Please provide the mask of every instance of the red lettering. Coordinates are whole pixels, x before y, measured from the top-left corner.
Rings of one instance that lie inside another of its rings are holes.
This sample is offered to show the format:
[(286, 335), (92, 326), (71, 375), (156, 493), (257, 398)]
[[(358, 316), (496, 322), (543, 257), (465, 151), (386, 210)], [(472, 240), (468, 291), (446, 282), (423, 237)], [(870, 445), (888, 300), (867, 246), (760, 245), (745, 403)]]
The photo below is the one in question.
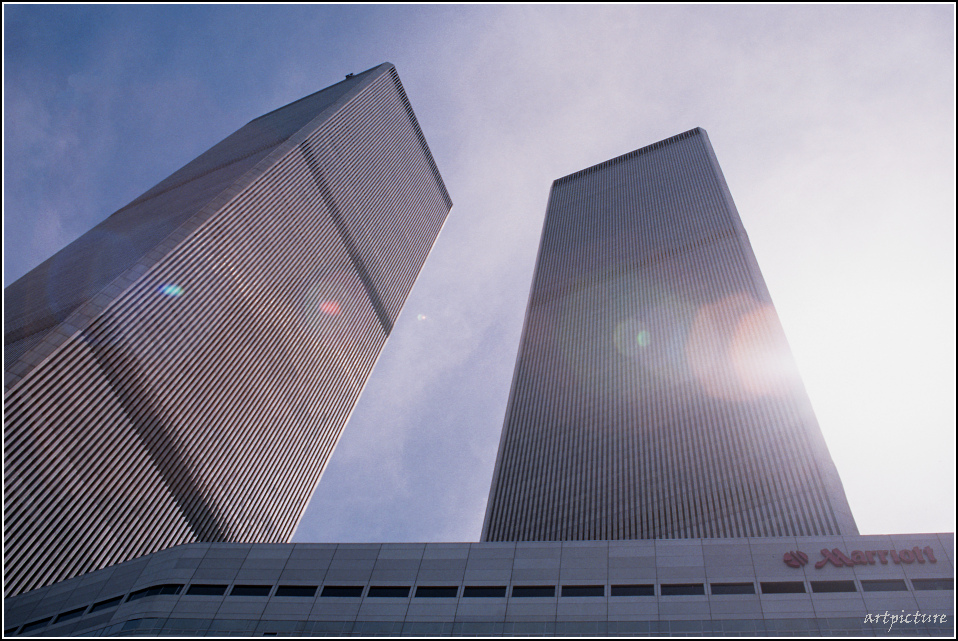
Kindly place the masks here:
[(830, 551), (824, 548), (820, 551), (824, 559), (819, 560), (815, 565), (816, 569), (822, 568), (826, 563), (830, 562), (837, 567), (850, 566), (848, 567), (854, 566), (855, 563), (841, 552), (837, 547)]
[[(820, 550), (822, 558), (815, 563), (815, 568), (820, 569), (830, 563), (836, 567), (852, 567), (856, 565), (875, 565), (876, 555), (880, 564), (887, 565), (889, 554), (894, 564), (910, 564), (916, 562), (923, 564), (927, 561), (933, 563), (937, 562), (933, 549), (929, 546), (921, 547), (915, 545), (912, 549), (892, 550), (854, 550), (850, 553), (850, 557), (837, 548), (830, 549), (824, 548)], [(790, 567), (799, 568), (807, 562), (807, 557), (804, 553), (791, 551), (783, 554), (783, 561)]]
[(815, 568), (820, 570), (831, 558), (831, 554), (828, 550), (823, 548), (821, 551), (823, 558), (817, 562), (816, 561)]
[(855, 565), (855, 562), (843, 553), (837, 548), (833, 549), (834, 554), (839, 557), (846, 566), (851, 567)]

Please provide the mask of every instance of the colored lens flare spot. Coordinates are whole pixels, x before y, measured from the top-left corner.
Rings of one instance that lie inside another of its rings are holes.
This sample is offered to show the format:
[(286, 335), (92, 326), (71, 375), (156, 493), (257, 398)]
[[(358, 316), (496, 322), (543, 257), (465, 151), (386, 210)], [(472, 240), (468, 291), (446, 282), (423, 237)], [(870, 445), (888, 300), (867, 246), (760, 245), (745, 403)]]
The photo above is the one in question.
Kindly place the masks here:
[(423, 314), (419, 314), (418, 313), (417, 318), (419, 321), (425, 321), (427, 318), (427, 316)]
[(645, 348), (651, 343), (651, 336), (646, 324), (634, 318), (627, 318), (616, 325), (613, 336), (614, 345), (619, 354), (633, 358), (646, 357)]
[(158, 288), (161, 293), (167, 296), (177, 297), (183, 294), (183, 290), (180, 286), (173, 284), (165, 284)]
[(320, 304), (320, 310), (327, 315), (334, 316), (339, 315), (341, 311), (340, 305), (337, 301), (333, 300), (327, 300)]
[(742, 401), (783, 393), (794, 374), (794, 368), (779, 320), (773, 308), (756, 300), (748, 293), (737, 293), (700, 307), (686, 343), (686, 358), (690, 369), (704, 390), (712, 397), (735, 401)]

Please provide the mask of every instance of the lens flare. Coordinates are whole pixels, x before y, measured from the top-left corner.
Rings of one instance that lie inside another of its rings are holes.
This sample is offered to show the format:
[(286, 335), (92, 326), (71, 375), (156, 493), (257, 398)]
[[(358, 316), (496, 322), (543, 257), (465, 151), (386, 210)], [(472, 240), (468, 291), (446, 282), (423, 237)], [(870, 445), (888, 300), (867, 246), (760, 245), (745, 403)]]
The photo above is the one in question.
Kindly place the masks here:
[(774, 309), (769, 305), (760, 303), (747, 294), (739, 293), (701, 307), (697, 314), (686, 347), (686, 357), (690, 368), (702, 388), (712, 397), (741, 401), (779, 393), (787, 382), (793, 367), (781, 327)]
[(182, 295), (184, 290), (180, 286), (173, 284), (164, 284), (158, 288), (158, 291), (166, 296), (177, 297)]
[(419, 314), (418, 313), (417, 318), (419, 321), (425, 321), (427, 318), (427, 316), (423, 314)]
[(532, 339), (542, 344), (553, 344), (561, 357), (562, 371), (542, 373), (581, 389), (601, 389), (626, 399), (634, 398), (636, 387), (663, 384), (686, 384), (693, 378), (686, 363), (684, 347), (696, 308), (682, 289), (663, 286), (669, 280), (655, 269), (638, 269), (631, 265), (616, 265), (614, 269), (582, 276), (567, 294), (537, 306), (537, 335)]
[(623, 356), (638, 357), (651, 342), (651, 337), (649, 332), (646, 328), (643, 323), (634, 318), (629, 318), (618, 323), (614, 330), (613, 339), (617, 352)]
[(341, 314), (341, 309), (339, 303), (335, 300), (326, 300), (320, 304), (320, 310), (325, 314), (331, 316), (335, 316)]
[(769, 305), (764, 305), (740, 318), (734, 337), (729, 346), (729, 355), (736, 373), (745, 390), (753, 396), (768, 396), (776, 393), (789, 383), (790, 379), (797, 374), (784, 333), (774, 308)]

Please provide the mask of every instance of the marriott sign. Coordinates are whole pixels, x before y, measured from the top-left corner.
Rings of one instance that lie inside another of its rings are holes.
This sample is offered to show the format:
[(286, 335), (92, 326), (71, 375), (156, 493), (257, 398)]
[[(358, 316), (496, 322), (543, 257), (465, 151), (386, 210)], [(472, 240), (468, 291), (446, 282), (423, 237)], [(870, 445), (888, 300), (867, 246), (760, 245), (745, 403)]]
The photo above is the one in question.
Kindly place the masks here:
[[(876, 560), (886, 566), (890, 557), (894, 564), (910, 564), (916, 562), (923, 564), (927, 562), (933, 563), (937, 562), (931, 547), (927, 546), (920, 548), (916, 546), (910, 549), (894, 550), (853, 550), (849, 557), (838, 548), (830, 550), (824, 548), (820, 551), (822, 558), (815, 563), (815, 568), (820, 569), (829, 563), (837, 567), (851, 567), (857, 565), (875, 565)], [(808, 561), (808, 556), (802, 551), (788, 551), (783, 556), (784, 563), (790, 567), (799, 568), (805, 565)]]

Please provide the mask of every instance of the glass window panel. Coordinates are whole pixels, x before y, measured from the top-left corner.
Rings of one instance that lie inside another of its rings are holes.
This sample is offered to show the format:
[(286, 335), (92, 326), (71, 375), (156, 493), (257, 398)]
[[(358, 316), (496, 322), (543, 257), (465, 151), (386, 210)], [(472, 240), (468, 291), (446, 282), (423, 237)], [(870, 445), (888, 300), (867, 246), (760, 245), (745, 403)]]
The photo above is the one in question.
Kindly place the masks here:
[(454, 623), (453, 634), (457, 636), (502, 636), (504, 623), (501, 621), (461, 621)]
[(177, 595), (183, 588), (183, 584), (165, 584), (150, 587), (135, 591), (128, 596), (127, 601), (133, 601), (141, 598), (160, 595)]
[(755, 594), (755, 589), (754, 584), (749, 582), (750, 583), (714, 583), (710, 584), (713, 595), (727, 595), (750, 594)]
[(410, 586), (371, 586), (367, 594), (367, 598), (406, 598), (409, 596)]
[(90, 612), (91, 613), (114, 607), (120, 604), (124, 596), (118, 596), (113, 598), (96, 603), (91, 607)]
[(412, 622), (405, 622), (402, 629), (403, 636), (414, 636), (427, 637), (450, 636), (453, 632), (453, 622), (433, 621), (416, 621)]
[(58, 623), (72, 619), (80, 617), (84, 612), (86, 610), (86, 606), (60, 614), (57, 617), (54, 623)]
[(314, 597), (318, 586), (286, 586), (282, 585), (277, 588), (275, 595), (277, 597), (297, 597), (310, 598)]
[(829, 617), (824, 620), (827, 626), (834, 629), (849, 630), (857, 630), (855, 631), (862, 630), (863, 618), (835, 617)]
[(25, 634), (37, 630), (46, 626), (50, 622), (52, 617), (49, 617), (29, 623), (23, 626), (19, 634)]
[(567, 586), (563, 585), (561, 589), (561, 595), (564, 597), (605, 597), (605, 586), (601, 585), (583, 585)]
[(615, 597), (624, 596), (654, 596), (654, 585), (650, 584), (634, 584), (632, 585), (615, 585), (611, 586), (611, 596)]
[(141, 619), (134, 619), (122, 623), (122, 628), (124, 631), (129, 630), (142, 629), (147, 628), (162, 627), (163, 620), (156, 618), (143, 618)]
[(804, 582), (800, 581), (780, 581), (778, 582), (760, 582), (762, 594), (766, 594), (806, 593)]
[(832, 593), (857, 592), (854, 581), (848, 580), (842, 581), (812, 581), (810, 582), (813, 593)]
[(209, 631), (225, 631), (252, 632), (255, 628), (257, 621), (244, 619), (239, 620), (231, 619), (214, 619), (211, 623)]
[(912, 579), (912, 584), (915, 590), (954, 590), (954, 578), (929, 578), (927, 579)]
[(721, 624), (721, 630), (728, 632), (747, 632), (764, 631), (764, 626), (757, 626), (757, 624), (763, 623), (761, 621), (749, 620), (724, 620), (715, 622)]
[(186, 593), (189, 596), (220, 596), (224, 595), (227, 587), (226, 585), (202, 584), (191, 584)]
[(694, 583), (696, 584), (661, 584), (661, 596), (667, 596), (692, 595), (704, 595), (704, 584)]
[(631, 635), (633, 636), (641, 634), (648, 635), (650, 632), (650, 622), (646, 621), (610, 621), (608, 624), (608, 633), (611, 635)]
[(418, 586), (415, 595), (418, 598), (456, 598), (458, 593), (458, 586)]
[(863, 592), (889, 591), (907, 591), (907, 588), (903, 579), (886, 579), (884, 580), (862, 580), (861, 583)]
[(556, 621), (555, 626), (555, 633), (559, 636), (588, 636), (592, 637), (599, 636), (605, 636), (608, 634), (606, 621)]
[(363, 586), (324, 586), (320, 597), (362, 597)]
[(235, 585), (230, 593), (230, 596), (245, 596), (268, 597), (272, 586), (262, 585)]
[(692, 632), (703, 632), (703, 621), (697, 620), (684, 620), (682, 621), (669, 621), (671, 633), (681, 632), (685, 633)]
[(200, 630), (207, 630), (210, 626), (211, 621), (203, 619), (183, 618), (171, 618), (166, 621), (163, 627), (164, 631)]
[(487, 598), (506, 597), (506, 586), (466, 586), (463, 591), (463, 597), (472, 598)]
[(306, 621), (288, 620), (261, 620), (256, 627), (256, 632), (281, 632), (285, 633), (302, 631), (305, 625)]
[(363, 636), (397, 636), (401, 634), (403, 622), (391, 621), (357, 621), (353, 632)]
[(315, 635), (313, 636), (326, 635), (341, 636), (347, 634), (352, 628), (353, 623), (350, 621), (315, 621), (311, 622), (307, 622), (303, 632), (308, 635)]
[(512, 591), (512, 597), (516, 598), (535, 597), (555, 597), (555, 586), (513, 586)]

